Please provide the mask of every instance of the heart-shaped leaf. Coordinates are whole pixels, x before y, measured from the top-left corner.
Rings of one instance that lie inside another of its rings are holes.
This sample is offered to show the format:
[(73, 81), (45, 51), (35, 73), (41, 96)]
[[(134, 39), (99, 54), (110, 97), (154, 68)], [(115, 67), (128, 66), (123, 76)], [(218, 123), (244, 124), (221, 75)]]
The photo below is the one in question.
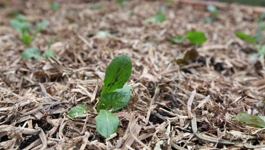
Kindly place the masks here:
[(187, 33), (186, 36), (190, 41), (191, 43), (196, 44), (201, 44), (205, 42), (206, 41), (206, 37), (204, 33), (199, 31), (191, 31)]
[[(98, 113), (101, 109), (107, 109), (105, 110), (113, 109), (113, 111), (119, 110), (120, 109), (127, 105), (130, 99), (130, 92), (129, 92), (124, 89), (119, 89), (104, 95), (100, 97), (97, 107), (97, 109)], [(127, 90), (129, 90), (128, 88)]]
[(28, 59), (32, 58), (37, 59), (41, 58), (41, 51), (37, 48), (29, 48), (27, 49), (21, 53), (21, 56), (24, 58)]
[(100, 110), (99, 114), (96, 118), (95, 116), (96, 124), (96, 128), (98, 133), (102, 135), (102, 136), (106, 138), (110, 137), (110, 135), (117, 132), (117, 129), (119, 124), (119, 120), (117, 116), (118, 115), (113, 114), (107, 110), (101, 109), (103, 110)]
[(72, 108), (69, 113), (69, 115), (70, 117), (75, 119), (76, 118), (80, 118), (82, 117), (78, 117), (76, 116), (84, 115), (87, 110), (88, 112), (88, 110), (84, 105), (80, 104), (78, 105), (77, 106)]
[(56, 55), (54, 51), (50, 50), (46, 50), (43, 54), (43, 58), (44, 57), (47, 59), (51, 57), (51, 56), (55, 58), (56, 58)]
[(115, 90), (117, 89), (121, 89), (125, 83), (129, 78), (131, 74), (132, 67), (132, 63), (130, 57), (126, 55), (120, 55), (116, 57), (115, 57), (109, 65), (106, 70), (106, 72), (104, 82), (104, 86), (102, 90), (101, 95), (102, 96), (105, 94), (110, 93)]

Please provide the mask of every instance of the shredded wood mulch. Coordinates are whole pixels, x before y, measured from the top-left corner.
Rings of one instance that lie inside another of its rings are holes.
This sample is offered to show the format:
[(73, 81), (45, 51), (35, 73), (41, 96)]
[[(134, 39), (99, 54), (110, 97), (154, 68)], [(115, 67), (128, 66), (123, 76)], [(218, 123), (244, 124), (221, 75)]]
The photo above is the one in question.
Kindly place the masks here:
[[(258, 28), (256, 21), (259, 14), (248, 12), (236, 7), (232, 9), (228, 7), (220, 8), (218, 18), (212, 23), (205, 23), (204, 19), (212, 14), (205, 9), (198, 8), (191, 4), (180, 3), (176, 1), (165, 6), (162, 12), (166, 15), (167, 19), (161, 23), (143, 24), (144, 20), (156, 14), (163, 1), (142, 1), (129, 1), (125, 7), (121, 7), (114, 1), (103, 1), (96, 3), (81, 1), (77, 2), (61, 1), (59, 11), (51, 11), (48, 1), (29, 1), (0, 8), (0, 110), (0, 149), (50, 149), (124, 149), (181, 149), (227, 149), (260, 148), (265, 147), (264, 129), (232, 120), (238, 112), (243, 111), (249, 114), (259, 114), (263, 116), (265, 112), (262, 106), (265, 95), (265, 80), (264, 61), (251, 62), (248, 57), (257, 52), (254, 46), (236, 37), (235, 32), (241, 31), (254, 36)], [(102, 87), (106, 68), (112, 59), (121, 54), (126, 54), (132, 59), (133, 65), (131, 77), (126, 84), (133, 87), (130, 101), (126, 107), (114, 113), (118, 116), (120, 123), (117, 133), (106, 140), (96, 132), (96, 125), (95, 118), (97, 114), (96, 107)], [(33, 26), (44, 20), (49, 20), (50, 24), (39, 33), (30, 47), (36, 47), (43, 51), (48, 50), (48, 41), (57, 35), (62, 36), (51, 45), (51, 49), (56, 53), (57, 58), (35, 60), (22, 58), (21, 54), (27, 47), (19, 38), (19, 33), (11, 27), (8, 14), (17, 9), (29, 20)], [(196, 30), (204, 32), (207, 37), (207, 41), (198, 47), (194, 46), (187, 40), (179, 44), (171, 44), (168, 38), (186, 34), (190, 30)], [(199, 55), (195, 60), (182, 67), (178, 66), (175, 61), (177, 57), (194, 48), (197, 48)], [(84, 104), (88, 109), (88, 116), (84, 119), (72, 119), (68, 114), (71, 108), (79, 104)], [(91, 9), (91, 5), (104, 4), (103, 9)], [(109, 35), (103, 39), (99, 31), (109, 31)]]

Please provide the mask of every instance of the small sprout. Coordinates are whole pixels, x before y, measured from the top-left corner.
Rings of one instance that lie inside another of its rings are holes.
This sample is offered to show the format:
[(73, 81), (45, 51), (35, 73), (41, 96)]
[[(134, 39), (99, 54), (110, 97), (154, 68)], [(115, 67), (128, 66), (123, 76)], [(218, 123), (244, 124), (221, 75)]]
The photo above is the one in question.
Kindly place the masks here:
[(126, 6), (127, 5), (127, 1), (123, 0), (117, 0), (116, 2), (122, 7)]
[(196, 44), (201, 44), (205, 42), (206, 41), (206, 37), (204, 33), (203, 32), (195, 31), (191, 31), (186, 34), (186, 38), (190, 40), (191, 43)]
[(169, 38), (170, 41), (178, 44), (179, 43), (185, 42), (184, 41), (186, 37), (184, 36), (186, 35), (180, 35), (177, 37), (173, 37)]
[[(69, 115), (70, 117), (75, 119), (76, 118), (80, 119), (83, 118), (84, 118), (84, 116), (88, 110), (84, 105), (81, 104), (77, 105), (78, 106), (72, 108), (69, 113)], [(78, 117), (78, 116), (82, 116), (83, 117)]]
[[(96, 123), (97, 132), (106, 138), (110, 137), (110, 135), (116, 133), (119, 124), (119, 120), (117, 116), (117, 115), (111, 113), (109, 110), (115, 111), (120, 109), (126, 106), (130, 99), (130, 94), (132, 91), (132, 87), (125, 85), (124, 85), (131, 75), (132, 65), (131, 59), (126, 55), (120, 55), (116, 57), (115, 57), (109, 65), (108, 65), (104, 81), (104, 86), (101, 93), (101, 96), (97, 105), (97, 110), (99, 113), (97, 117), (95, 117)], [(78, 109), (75, 107), (73, 107), (69, 113), (69, 115), (73, 118), (77, 117), (76, 115), (78, 112), (78, 116), (83, 115), (82, 113), (88, 110), (83, 108), (82, 109)], [(84, 107), (83, 104), (82, 107)]]
[(215, 6), (211, 5), (207, 5), (206, 9), (211, 12), (211, 16), (206, 18), (205, 17), (205, 22), (208, 23), (212, 23), (218, 16), (218, 12), (219, 12), (217, 8)]
[(50, 2), (50, 6), (51, 10), (55, 11), (59, 9), (60, 7), (58, 2)]
[(38, 24), (37, 27), (37, 28), (33, 36), (30, 35), (30, 26), (27, 22), (29, 21), (25, 19), (23, 15), (19, 14), (18, 16), (17, 14), (16, 20), (11, 20), (11, 24), (14, 29), (20, 32), (20, 39), (28, 46), (30, 45), (33, 40), (34, 40), (36, 36), (45, 25), (46, 27), (49, 23), (49, 21), (44, 21)]
[(145, 20), (144, 19), (144, 23), (160, 23), (165, 21), (166, 19), (166, 17), (161, 11), (160, 9), (156, 14), (156, 15), (152, 17)]
[(39, 59), (41, 58), (41, 51), (37, 48), (27, 48), (26, 50), (21, 53), (21, 56), (26, 59), (32, 59), (30, 58)]
[(47, 59), (49, 59), (52, 55), (52, 57), (56, 58), (56, 55), (54, 51), (50, 50), (46, 50), (43, 54), (43, 57)]

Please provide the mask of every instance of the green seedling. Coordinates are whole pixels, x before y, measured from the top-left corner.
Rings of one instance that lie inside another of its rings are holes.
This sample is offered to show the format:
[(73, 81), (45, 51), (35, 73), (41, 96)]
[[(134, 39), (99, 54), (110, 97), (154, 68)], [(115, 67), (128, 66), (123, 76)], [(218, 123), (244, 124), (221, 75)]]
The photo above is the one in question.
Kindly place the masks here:
[(33, 40), (34, 40), (36, 36), (45, 25), (46, 27), (49, 23), (49, 21), (44, 21), (38, 24), (37, 27), (36, 31), (35, 31), (34, 35), (30, 35), (30, 25), (28, 24), (28, 20), (25, 19), (23, 15), (18, 15), (16, 18), (16, 20), (11, 20), (11, 24), (13, 28), (20, 32), (20, 39), (28, 46), (30, 45)]
[(231, 120), (236, 121), (244, 122), (245, 123), (254, 125), (260, 128), (265, 128), (265, 118), (264, 116), (256, 115), (250, 115), (245, 112), (241, 112), (243, 111), (240, 112), (235, 116), (236, 117)]
[[(120, 55), (115, 58), (112, 61), (108, 66), (105, 75), (104, 84), (99, 101), (96, 108), (99, 113), (98, 116), (95, 117), (96, 123), (97, 132), (107, 139), (110, 135), (116, 132), (119, 124), (119, 120), (117, 116), (108, 110), (116, 111), (126, 106), (130, 99), (130, 94), (132, 91), (132, 87), (123, 84), (130, 78), (132, 67), (132, 63), (130, 58), (126, 55)], [(72, 118), (76, 118), (81, 116), (85, 114), (84, 111), (83, 106), (77, 105), (82, 108), (81, 110), (76, 108), (77, 106), (72, 108), (69, 114)], [(71, 111), (71, 116), (70, 114)]]
[[(22, 52), (21, 55), (23, 58), (28, 59), (34, 58), (35, 59), (40, 59), (41, 57), (41, 53), (40, 49), (36, 48), (28, 48)], [(59, 38), (61, 36), (57, 36), (55, 37), (49, 41), (48, 46), (48, 50), (47, 50), (43, 53), (43, 57), (47, 59), (51, 57), (52, 55), (52, 57), (56, 57), (56, 55), (51, 49), (50, 51), (50, 47), (54, 40)]]
[(218, 10), (215, 6), (211, 5), (207, 5), (206, 8), (207, 10), (211, 12), (211, 16), (206, 18), (205, 19), (206, 24), (207, 23), (211, 23), (215, 20), (217, 19), (219, 11)]
[[(185, 37), (192, 43), (197, 45), (202, 44), (206, 41), (206, 37), (204, 33), (199, 31), (191, 31), (187, 33), (186, 36), (182, 36), (181, 39), (182, 43), (185, 39)], [(180, 57), (176, 58), (176, 61), (178, 65), (182, 66), (186, 65), (189, 61), (195, 60), (198, 55), (197, 51), (194, 49), (191, 50), (186, 52), (184, 56), (185, 57)], [(176, 41), (174, 41), (176, 40), (172, 41), (176, 43), (181, 41), (180, 40)]]
[(256, 41), (257, 43), (261, 43), (263, 41), (263, 37), (262, 32), (263, 31), (265, 26), (265, 22), (263, 21), (265, 17), (265, 13), (262, 13), (259, 17), (258, 22), (257, 20), (258, 28), (258, 29), (256, 33)]
[(204, 33), (199, 31), (190, 31), (185, 35), (180, 35), (177, 37), (173, 37), (169, 38), (170, 42), (178, 44), (179, 43), (180, 43), (184, 42), (185, 38), (189, 39), (190, 42), (194, 44), (198, 44), (196, 45), (204, 43), (206, 41), (206, 37)]
[(127, 1), (123, 0), (117, 0), (116, 2), (122, 7), (126, 6), (127, 5)]
[(55, 11), (59, 9), (60, 7), (59, 3), (57, 2), (49, 2), (51, 10)]
[(145, 20), (144, 19), (144, 23), (160, 23), (165, 21), (166, 20), (166, 16), (163, 14), (161, 10), (160, 10), (156, 13), (157, 14), (152, 17)]
[(52, 55), (52, 57), (56, 58), (56, 55), (54, 51), (50, 50), (51, 45), (53, 42), (55, 40), (61, 37), (59, 35), (55, 37), (48, 42), (48, 50), (47, 50), (43, 53), (43, 57), (47, 59), (49, 59)]
[(176, 44), (184, 42), (185, 38), (186, 38), (185, 35), (180, 35), (177, 37), (172, 37), (168, 39), (172, 42), (170, 43), (178, 43)]
[(254, 54), (253, 55), (249, 57), (249, 59), (255, 61), (253, 60), (259, 59), (260, 61), (264, 60), (265, 52), (265, 44), (260, 46), (259, 44), (258, 46), (258, 42), (257, 37), (254, 37), (246, 34), (242, 32), (238, 32), (237, 31), (236, 36), (248, 42), (254, 43), (253, 44), (256, 48), (258, 53)]
[(104, 4), (96, 4), (91, 6), (90, 5), (89, 9), (94, 10), (98, 9), (102, 9), (106, 7), (105, 6)]

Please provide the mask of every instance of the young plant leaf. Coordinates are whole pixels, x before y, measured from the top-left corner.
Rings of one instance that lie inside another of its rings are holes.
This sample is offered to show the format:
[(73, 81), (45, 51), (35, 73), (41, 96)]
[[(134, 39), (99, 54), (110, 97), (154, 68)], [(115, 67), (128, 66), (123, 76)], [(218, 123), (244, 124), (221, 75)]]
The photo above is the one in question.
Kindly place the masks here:
[(44, 21), (42, 22), (37, 25), (37, 28), (34, 34), (34, 38), (33, 38), (34, 40), (36, 36), (40, 31), (41, 29), (49, 24), (49, 21)]
[(256, 41), (255, 37), (250, 36), (245, 34), (242, 32), (237, 32), (236, 35), (238, 37), (249, 42), (252, 42), (254, 45), (256, 42)]
[(130, 92), (127, 91), (123, 89), (118, 89), (110, 93), (104, 95), (100, 97), (97, 107), (97, 109), (98, 113), (101, 109), (105, 109), (108, 110), (113, 109), (113, 111), (119, 110), (120, 109), (127, 105), (130, 99)]
[(104, 82), (104, 86), (102, 90), (101, 95), (102, 96), (105, 94), (110, 93), (115, 90), (118, 89), (122, 88), (126, 81), (130, 78), (132, 67), (132, 63), (130, 57), (126, 55), (120, 55), (116, 57), (115, 57), (109, 65), (106, 70), (106, 72)]
[(127, 1), (123, 0), (117, 0), (117, 3), (122, 7), (126, 6), (127, 5)]
[(60, 7), (58, 2), (50, 2), (50, 6), (51, 10), (55, 11), (59, 9)]
[(78, 105), (77, 106), (72, 108), (69, 113), (69, 116), (74, 119), (77, 118), (79, 119), (82, 118), (84, 117), (78, 117), (76, 116), (85, 115), (85, 112), (89, 111), (88, 110), (84, 105), (80, 104)]
[(162, 22), (166, 20), (166, 16), (159, 10), (156, 14), (156, 15), (152, 17), (145, 20), (144, 19), (144, 23), (153, 23)]
[(177, 37), (173, 37), (169, 38), (170, 41), (176, 43), (180, 43), (184, 42), (185, 38), (186, 38), (185, 35), (180, 35)]
[(31, 44), (31, 37), (32, 36), (28, 35), (25, 34), (21, 36), (21, 40), (28, 46)]
[(41, 58), (41, 51), (37, 48), (29, 48), (27, 49), (21, 53), (21, 56), (26, 59), (28, 59), (32, 58), (37, 59)]
[(57, 36), (51, 39), (48, 43), (48, 50), (50, 50), (50, 47), (54, 40), (58, 39), (59, 37), (60, 39), (60, 35), (57, 35)]
[(133, 89), (131, 86), (125, 85), (124, 85), (122, 89), (130, 93), (132, 93)]
[(56, 58), (56, 55), (54, 51), (50, 50), (46, 50), (43, 54), (43, 58), (44, 56), (47, 60), (48, 59), (52, 56), (52, 57)]
[(246, 123), (255, 125), (259, 127), (264, 128), (265, 126), (265, 118), (264, 116), (254, 115), (250, 115), (245, 112), (242, 112), (242, 111), (238, 113), (234, 119), (233, 117), (233, 121), (236, 121), (237, 120), (241, 122), (245, 122)]
[(206, 41), (206, 37), (204, 33), (203, 32), (195, 31), (191, 31), (187, 33), (186, 36), (190, 41), (191, 43), (196, 44), (201, 44), (205, 42)]
[(206, 7), (208, 11), (213, 12), (217, 11), (217, 8), (215, 6), (211, 5), (207, 5), (207, 7)]
[(98, 133), (102, 135), (102, 136), (106, 138), (110, 137), (110, 135), (117, 132), (117, 129), (119, 124), (119, 120), (117, 116), (118, 115), (113, 114), (107, 110), (101, 109), (103, 110), (100, 110), (99, 114), (96, 118), (95, 116), (96, 124), (96, 128)]
[(17, 20), (11, 20), (11, 24), (13, 28), (20, 32), (21, 34), (24, 33), (24, 32), (29, 30), (29, 24), (25, 22), (21, 22)]
[(101, 38), (105, 38), (109, 36), (110, 36), (110, 34), (108, 30), (104, 31), (100, 31), (97, 33)]

